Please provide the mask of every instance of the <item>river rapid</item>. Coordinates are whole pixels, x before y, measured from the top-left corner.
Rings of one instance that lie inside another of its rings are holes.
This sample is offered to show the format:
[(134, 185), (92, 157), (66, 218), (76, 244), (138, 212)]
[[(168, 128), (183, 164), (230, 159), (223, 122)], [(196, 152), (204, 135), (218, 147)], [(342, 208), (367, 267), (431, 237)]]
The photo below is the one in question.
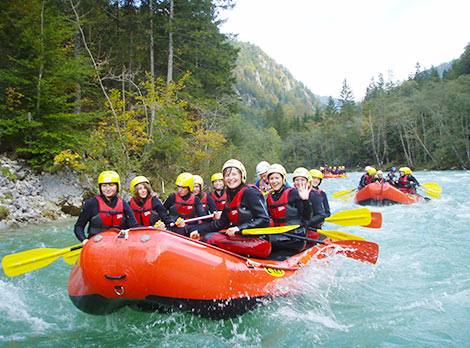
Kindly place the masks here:
[[(377, 265), (367, 264), (338, 255), (327, 262), (312, 262), (294, 276), (287, 285), (302, 289), (299, 294), (277, 299), (236, 319), (215, 321), (180, 312), (166, 314), (137, 312), (127, 308), (107, 316), (93, 316), (81, 312), (72, 305), (67, 293), (67, 279), (71, 266), (60, 259), (41, 269), (11, 278), (0, 271), (0, 347), (394, 347), (470, 347), (470, 341), (470, 209), (470, 172), (451, 171), (447, 172), (414, 172), (420, 182), (437, 182), (444, 189), (440, 199), (421, 204), (369, 208), (383, 213), (383, 225), (381, 229), (371, 229), (360, 227), (342, 227), (326, 223), (323, 229), (338, 230), (358, 235), (379, 244), (380, 250)], [(0, 256), (40, 247), (63, 248), (78, 243), (73, 234), (74, 219), (58, 223), (37, 225), (15, 230), (0, 231)], [(322, 187), (329, 195), (332, 213), (347, 209), (360, 208), (351, 201), (344, 203), (331, 197), (334, 192), (356, 188), (361, 173), (351, 173), (347, 178), (323, 180)]]

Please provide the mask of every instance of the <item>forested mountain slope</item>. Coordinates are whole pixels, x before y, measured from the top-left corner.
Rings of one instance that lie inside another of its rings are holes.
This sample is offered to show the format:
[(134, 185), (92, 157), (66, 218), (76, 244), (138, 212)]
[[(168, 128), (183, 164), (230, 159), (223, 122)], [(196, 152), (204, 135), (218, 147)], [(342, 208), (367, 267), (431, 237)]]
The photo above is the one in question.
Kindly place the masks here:
[(299, 115), (307, 113), (313, 114), (317, 107), (325, 107), (317, 96), (316, 96), (301, 82), (295, 79), (289, 71), (270, 57), (257, 46), (248, 42), (233, 41), (234, 46), (239, 49), (239, 53), (236, 67), (234, 71), (236, 78), (235, 88), (242, 99), (243, 108), (243, 112), (248, 118), (254, 114), (264, 111), (267, 108), (273, 108), (280, 103), (288, 113)]

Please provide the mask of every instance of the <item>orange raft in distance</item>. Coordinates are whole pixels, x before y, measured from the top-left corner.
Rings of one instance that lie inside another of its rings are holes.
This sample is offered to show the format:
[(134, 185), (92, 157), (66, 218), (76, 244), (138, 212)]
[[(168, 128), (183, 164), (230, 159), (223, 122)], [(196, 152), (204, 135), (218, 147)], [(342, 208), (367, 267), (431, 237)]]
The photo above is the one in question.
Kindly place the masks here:
[(242, 314), (268, 299), (289, 294), (286, 290), (281, 291), (279, 285), (312, 259), (321, 259), (339, 252), (362, 261), (376, 262), (378, 255), (378, 245), (370, 242), (348, 240), (335, 242), (325, 239), (326, 244), (318, 244), (297, 254), (283, 257), (277, 260), (267, 260), (248, 258), (221, 249), (174, 233), (154, 228), (136, 228), (126, 231), (117, 232), (106, 231), (91, 238), (82, 249), (79, 261), (73, 266), (68, 281), (68, 293), (75, 306), (86, 313), (95, 314), (109, 314), (125, 306), (142, 311), (154, 311), (185, 310), (201, 316), (215, 319), (232, 317)]
[(422, 202), (429, 200), (416, 193), (406, 193), (388, 183), (373, 183), (366, 186), (357, 192), (354, 199), (356, 204), (365, 205), (382, 206), (396, 204), (410, 204)]
[(345, 174), (338, 174), (324, 173), (323, 176), (324, 179), (329, 178), (345, 178), (348, 176)]

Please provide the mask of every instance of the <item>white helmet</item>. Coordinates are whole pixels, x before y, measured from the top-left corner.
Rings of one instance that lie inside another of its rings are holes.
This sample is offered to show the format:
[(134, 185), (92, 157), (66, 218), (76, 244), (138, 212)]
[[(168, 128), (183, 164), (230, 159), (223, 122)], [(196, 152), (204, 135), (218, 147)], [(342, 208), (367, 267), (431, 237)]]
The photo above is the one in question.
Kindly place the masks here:
[(258, 163), (256, 167), (256, 171), (257, 175), (259, 175), (267, 172), (267, 171), (270, 166), (270, 164), (266, 161), (262, 161)]

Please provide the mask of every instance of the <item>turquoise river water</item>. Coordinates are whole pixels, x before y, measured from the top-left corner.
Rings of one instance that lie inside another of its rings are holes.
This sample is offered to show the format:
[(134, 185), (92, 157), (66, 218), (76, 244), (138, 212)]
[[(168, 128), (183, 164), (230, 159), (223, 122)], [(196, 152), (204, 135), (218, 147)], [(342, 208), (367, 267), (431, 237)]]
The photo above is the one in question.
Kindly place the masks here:
[[(370, 209), (383, 213), (383, 225), (381, 229), (369, 229), (361, 227), (342, 227), (326, 223), (323, 229), (338, 230), (362, 236), (381, 245), (377, 265), (366, 264), (337, 255), (327, 263), (311, 262), (291, 280), (293, 286), (301, 289), (301, 293), (277, 299), (236, 319), (215, 321), (179, 312), (166, 314), (137, 312), (127, 308), (107, 316), (94, 316), (83, 313), (74, 307), (67, 294), (67, 279), (71, 266), (60, 259), (41, 269), (11, 278), (0, 271), (0, 347), (7, 347), (394, 347), (470, 347), (470, 172), (453, 171), (449, 172), (414, 172), (420, 182), (437, 182), (444, 189), (440, 199), (408, 206), (400, 205)], [(0, 232), (0, 256), (40, 247), (63, 248), (77, 243), (72, 231), (74, 220)], [(355, 188), (361, 173), (351, 173), (348, 178), (324, 180), (322, 187), (329, 195), (333, 213), (347, 209), (359, 208), (351, 201), (345, 203), (332, 199), (332, 192)]]

